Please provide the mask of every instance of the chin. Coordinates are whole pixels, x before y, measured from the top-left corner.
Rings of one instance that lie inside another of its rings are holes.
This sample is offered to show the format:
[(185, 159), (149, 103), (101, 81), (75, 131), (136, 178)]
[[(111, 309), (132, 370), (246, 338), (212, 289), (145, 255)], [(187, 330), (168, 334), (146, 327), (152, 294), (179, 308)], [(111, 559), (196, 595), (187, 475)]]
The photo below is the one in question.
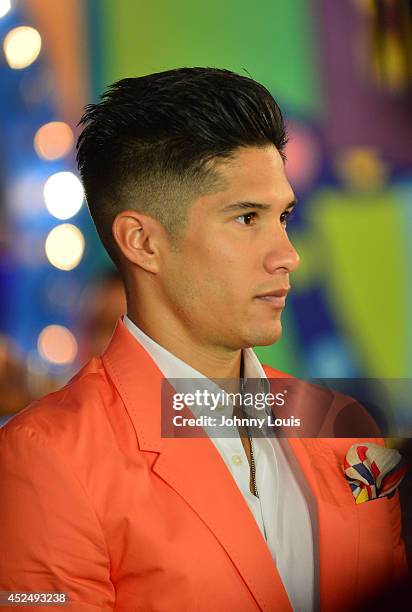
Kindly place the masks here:
[(263, 329), (256, 330), (251, 335), (249, 329), (248, 347), (264, 346), (268, 346), (273, 344), (277, 342), (280, 338), (282, 334), (282, 326), (280, 321), (275, 322), (275, 324), (271, 323), (270, 327)]

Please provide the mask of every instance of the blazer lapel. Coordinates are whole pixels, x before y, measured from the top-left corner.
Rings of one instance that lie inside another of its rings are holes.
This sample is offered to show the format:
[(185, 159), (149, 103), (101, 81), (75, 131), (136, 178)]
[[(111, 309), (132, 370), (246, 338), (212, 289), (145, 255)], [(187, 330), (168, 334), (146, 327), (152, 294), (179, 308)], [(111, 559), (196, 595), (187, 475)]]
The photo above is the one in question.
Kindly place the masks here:
[[(313, 425), (313, 438), (279, 438), (280, 443), (288, 459), (308, 503), (314, 538), (315, 582), (318, 586), (320, 605), (320, 610), (339, 610), (352, 609), (356, 596), (356, 588), (359, 539), (359, 519), (351, 491), (343, 473), (343, 458), (346, 451), (355, 440), (341, 439), (323, 439), (315, 437), (320, 429), (319, 425), (326, 417), (325, 406), (330, 409), (333, 404), (329, 399), (327, 405), (323, 405), (321, 395), (318, 399), (312, 388), (311, 404), (308, 404), (308, 396), (304, 386), (297, 385), (305, 391), (301, 402), (293, 406), (293, 414), (300, 416), (304, 419), (309, 409), (311, 417), (315, 416), (318, 422), (305, 424), (305, 432), (310, 432)], [(266, 373), (269, 379), (289, 379), (303, 382), (279, 371), (267, 368)], [(278, 389), (278, 382), (273, 382), (271, 386), (274, 394)], [(339, 395), (335, 394), (333, 401), (339, 400)], [(285, 416), (290, 416), (290, 409)]]
[(206, 438), (161, 438), (161, 390), (162, 374), (147, 353), (125, 327), (123, 322), (119, 321), (109, 346), (102, 358), (105, 368), (123, 400), (135, 429), (140, 450), (160, 453), (151, 468), (189, 504), (211, 531), (229, 556), (260, 608), (266, 611), (290, 611), (291, 607), (284, 587), (265, 541), (245, 500), (212, 442)]
[(289, 600), (266, 543), (241, 493), (217, 451), (209, 439), (202, 438), (169, 439), (154, 466), (154, 470), (177, 492), (183, 497), (214, 534), (228, 554), (262, 610), (291, 610)]
[[(309, 486), (316, 500), (320, 583), (320, 610), (343, 610), (351, 609), (356, 598), (356, 585), (359, 538), (358, 530), (359, 526), (358, 516), (352, 494), (343, 474), (340, 458), (326, 440), (318, 439), (302, 439), (294, 438), (286, 441), (290, 446)], [(343, 439), (335, 442), (346, 443)]]

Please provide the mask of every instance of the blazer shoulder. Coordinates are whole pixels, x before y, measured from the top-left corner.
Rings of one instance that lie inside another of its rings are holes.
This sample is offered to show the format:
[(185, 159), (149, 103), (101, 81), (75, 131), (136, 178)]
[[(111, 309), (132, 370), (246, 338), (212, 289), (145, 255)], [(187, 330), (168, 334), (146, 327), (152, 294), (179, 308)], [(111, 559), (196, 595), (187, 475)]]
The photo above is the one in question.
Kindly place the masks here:
[(94, 358), (63, 388), (42, 398), (19, 413), (4, 425), (0, 430), (0, 453), (5, 457), (20, 456), (30, 447), (35, 452), (54, 453), (57, 460), (70, 467), (87, 490), (102, 492), (108, 480), (108, 476), (132, 461), (141, 463), (145, 459), (135, 451), (138, 449), (136, 434), (124, 404), (103, 366), (100, 358)]
[(111, 383), (105, 372), (101, 358), (93, 358), (63, 387), (35, 401), (11, 418), (1, 429), (5, 435), (15, 433), (19, 430), (32, 431), (45, 440), (52, 438), (57, 444), (60, 439), (78, 435), (79, 431), (86, 428), (88, 423), (96, 426), (102, 419), (105, 402), (111, 395)]

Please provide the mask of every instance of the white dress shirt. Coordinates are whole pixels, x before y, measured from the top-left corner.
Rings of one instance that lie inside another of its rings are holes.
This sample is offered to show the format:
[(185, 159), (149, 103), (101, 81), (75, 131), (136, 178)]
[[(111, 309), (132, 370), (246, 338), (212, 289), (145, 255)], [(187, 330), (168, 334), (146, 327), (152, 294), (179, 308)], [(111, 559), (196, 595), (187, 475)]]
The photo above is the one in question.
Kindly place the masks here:
[[(214, 436), (210, 438), (230, 471), (265, 539), (289, 597), (293, 610), (297, 612), (309, 612), (314, 609), (315, 594), (314, 581), (314, 551), (311, 521), (307, 502), (281, 447), (278, 438), (253, 438), (253, 452), (255, 461), (257, 497), (250, 492), (250, 469), (248, 460), (239, 435), (235, 437), (218, 438)], [(196, 388), (201, 384), (214, 384), (200, 373), (168, 351), (149, 337), (125, 315), (124, 322), (127, 328), (148, 353), (166, 378), (171, 379), (196, 379)], [(244, 378), (266, 378), (265, 372), (252, 349), (245, 349), (243, 352)]]

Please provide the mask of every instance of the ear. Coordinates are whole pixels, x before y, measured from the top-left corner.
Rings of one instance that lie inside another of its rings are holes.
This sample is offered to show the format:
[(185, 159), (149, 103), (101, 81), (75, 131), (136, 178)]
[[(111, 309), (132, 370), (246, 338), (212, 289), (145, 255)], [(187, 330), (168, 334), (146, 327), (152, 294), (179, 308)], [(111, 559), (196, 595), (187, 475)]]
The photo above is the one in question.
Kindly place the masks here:
[(116, 243), (124, 258), (145, 270), (152, 273), (157, 273), (159, 269), (160, 243), (162, 239), (164, 240), (165, 231), (161, 224), (153, 218), (133, 210), (127, 210), (119, 213), (115, 218), (113, 222), (112, 229), (113, 236)]

